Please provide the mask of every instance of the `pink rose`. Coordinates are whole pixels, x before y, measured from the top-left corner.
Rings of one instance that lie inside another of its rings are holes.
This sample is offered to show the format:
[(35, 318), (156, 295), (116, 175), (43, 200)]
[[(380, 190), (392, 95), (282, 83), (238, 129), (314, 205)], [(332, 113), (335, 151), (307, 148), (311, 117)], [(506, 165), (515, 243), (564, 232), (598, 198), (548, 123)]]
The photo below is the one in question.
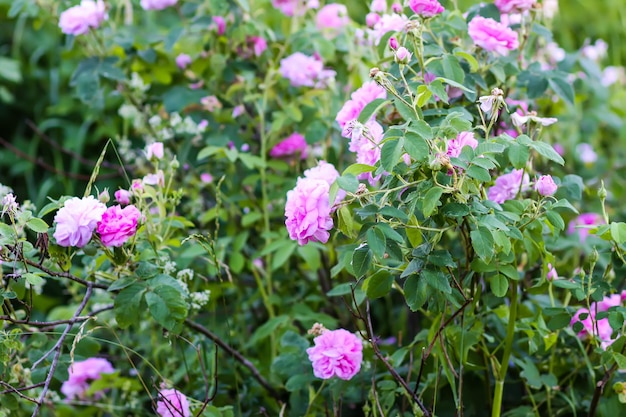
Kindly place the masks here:
[[(364, 125), (365, 131), (358, 132), (353, 134), (349, 146), (349, 150), (356, 153), (356, 162), (362, 164), (373, 166), (381, 159), (381, 148), (379, 145), (383, 138), (384, 134), (382, 126), (374, 120), (370, 120)], [(374, 177), (370, 171), (359, 175), (358, 179), (366, 179), (372, 186), (376, 183), (381, 175)]]
[(159, 392), (159, 399), (157, 402), (157, 414), (161, 417), (190, 417), (191, 415), (189, 402), (186, 396), (176, 389), (165, 389)]
[(177, 56), (175, 60), (176, 64), (180, 69), (184, 69), (189, 65), (191, 64), (192, 60), (190, 56), (186, 54), (182, 53)]
[(403, 46), (398, 48), (395, 54), (395, 58), (397, 63), (403, 65), (404, 65), (408, 64), (411, 58), (412, 54)]
[(56, 224), (56, 229), (53, 235), (58, 245), (66, 247), (72, 246), (77, 247), (83, 247), (88, 243), (92, 236), (93, 231), (101, 219), (103, 214), (106, 210), (106, 206), (90, 195), (81, 199), (74, 197), (66, 201), (64, 205), (56, 214), (54, 220)]
[(556, 192), (558, 187), (555, 183), (553, 179), (550, 175), (542, 175), (536, 182), (535, 189), (540, 195), (545, 196), (551, 196)]
[(553, 281), (558, 279), (559, 278), (558, 274), (556, 270), (552, 265), (551, 263), (548, 263), (548, 274), (547, 272), (546, 279), (549, 281)]
[(315, 8), (319, 7), (319, 3), (315, 1), (309, 1), (305, 3), (301, 0), (272, 0), (272, 5), (280, 11), (287, 16), (300, 16), (304, 14), (307, 9)]
[(247, 40), (248, 45), (251, 45), (254, 55), (258, 57), (262, 55), (262, 54), (267, 48), (267, 43), (265, 39), (261, 37), (257, 36), (250, 36)]
[[(317, 166), (308, 169), (304, 171), (304, 177), (310, 179), (318, 179), (326, 181), (331, 187), (338, 177), (340, 177), (340, 174), (333, 165), (323, 160), (319, 161)], [(337, 193), (336, 198), (333, 204), (334, 205), (340, 202), (345, 198), (346, 194), (345, 190), (339, 189)]]
[(372, 80), (365, 83), (358, 89), (351, 94), (351, 99), (347, 101), (337, 114), (336, 119), (342, 130), (348, 122), (355, 120), (366, 105), (378, 98), (386, 98), (387, 95), (385, 89)]
[(458, 134), (456, 138), (448, 141), (448, 146), (447, 155), (451, 157), (459, 157), (464, 146), (468, 146), (474, 149), (478, 146), (478, 142), (475, 138), (473, 132), (464, 131)]
[(151, 160), (152, 158), (159, 159), (163, 158), (164, 154), (164, 146), (162, 142), (155, 142), (147, 146), (146, 151), (146, 156), (148, 160)]
[[(68, 368), (68, 379), (61, 385), (61, 392), (66, 396), (67, 400), (81, 400), (86, 398), (86, 394), (92, 381), (100, 379), (101, 375), (116, 372), (110, 362), (102, 358), (89, 358), (88, 360), (75, 362)], [(101, 393), (96, 393), (95, 398), (101, 397)]]
[(176, 4), (178, 0), (141, 0), (140, 3), (141, 7), (145, 10), (161, 10)]
[(399, 32), (404, 30), (406, 24), (409, 20), (406, 16), (402, 14), (395, 14), (386, 14), (382, 15), (378, 21), (373, 26), (372, 30), (370, 31), (370, 35), (374, 44), (378, 45), (378, 44), (383, 36), (390, 31), (395, 32)]
[(409, 6), (413, 12), (425, 18), (429, 18), (437, 15), (441, 13), (445, 10), (443, 6), (436, 0), (409, 0)]
[(316, 18), (316, 25), (319, 30), (330, 29), (331, 33), (335, 33), (340, 29), (350, 23), (347, 8), (344, 4), (331, 3), (321, 8), (318, 12)]
[(366, 15), (366, 24), (368, 27), (372, 27), (377, 23), (380, 21), (381, 17), (377, 13), (371, 12)]
[(582, 213), (568, 224), (568, 228), (567, 233), (571, 235), (577, 233), (581, 242), (584, 242), (588, 236), (590, 232), (588, 227), (577, 227), (580, 226), (597, 226), (605, 223), (605, 222), (602, 216), (596, 213)]
[(494, 186), (490, 187), (488, 191), (488, 199), (497, 203), (501, 204), (508, 200), (514, 199), (520, 190), (524, 191), (528, 189), (529, 179), (528, 174), (525, 174), (522, 169), (518, 169), (506, 174), (502, 175), (496, 179)]
[(495, 0), (495, 6), (499, 9), (501, 13), (520, 13), (529, 10), (536, 4), (536, 0)]
[(99, 0), (95, 1), (91, 0), (82, 0), (80, 4), (72, 7), (61, 13), (59, 21), (59, 26), (63, 33), (76, 36), (85, 34), (91, 29), (95, 29), (99, 27), (102, 21), (108, 18), (103, 1)]
[(330, 215), (331, 208), (329, 202), (329, 195), (330, 187), (327, 181), (318, 179), (304, 178), (299, 178), (295, 188), (291, 190), (287, 193), (287, 199), (285, 207), (286, 226), (291, 240), (297, 240), (300, 245), (304, 245), (311, 241), (325, 243), (327, 242), (330, 236), (329, 230), (333, 228), (333, 221)]
[[(591, 303), (590, 309), (582, 308), (578, 310), (572, 318), (570, 324), (572, 325), (578, 322), (582, 322), (583, 328), (578, 334), (578, 338), (585, 339), (595, 335), (599, 340), (602, 348), (605, 349), (612, 344), (615, 340), (612, 336), (613, 330), (610, 325), (609, 321), (607, 317), (598, 320), (595, 314), (608, 311), (612, 307), (621, 306), (623, 302), (623, 298), (621, 294), (614, 294), (609, 296), (605, 296), (602, 301)], [(579, 317), (583, 314), (587, 314), (587, 317), (583, 320)]]
[(349, 380), (357, 374), (360, 370), (363, 357), (362, 352), (363, 347), (360, 338), (344, 329), (338, 329), (336, 330), (327, 330), (314, 339), (314, 346), (307, 349), (307, 353), (312, 364), (314, 375), (319, 378), (325, 379), (329, 379), (335, 376), (344, 380)]
[(370, 7), (371, 12), (378, 12), (383, 13), (386, 11), (387, 7), (387, 1), (385, 0), (372, 0)]
[(303, 86), (321, 88), (326, 87), (329, 81), (333, 79), (336, 74), (335, 71), (325, 69), (322, 61), (314, 57), (308, 56), (300, 52), (297, 52), (281, 60), (279, 71), (283, 77), (288, 79), (293, 87), (299, 87)]
[(295, 132), (275, 145), (270, 152), (270, 156), (275, 158), (294, 155), (299, 155), (301, 159), (306, 159), (308, 152), (308, 146), (305, 139), (301, 134)]
[(126, 205), (130, 203), (130, 198), (131, 194), (128, 190), (124, 190), (120, 189), (121, 190), (118, 190), (114, 193), (116, 200), (118, 203)]
[(488, 51), (492, 51), (500, 55), (507, 55), (509, 51), (518, 48), (519, 44), (517, 33), (508, 27), (490, 18), (485, 18), (481, 16), (476, 16), (468, 23), (468, 32), (476, 45)]
[(224, 34), (226, 29), (226, 22), (223, 16), (213, 16), (212, 21), (214, 22), (211, 26), (212, 28), (216, 30), (217, 35), (220, 36)]
[(97, 231), (103, 244), (108, 247), (113, 246), (120, 247), (131, 237), (136, 234), (138, 220), (141, 215), (140, 211), (133, 205), (129, 205), (122, 209), (120, 205), (116, 205), (107, 209), (102, 216), (101, 220), (97, 226)]

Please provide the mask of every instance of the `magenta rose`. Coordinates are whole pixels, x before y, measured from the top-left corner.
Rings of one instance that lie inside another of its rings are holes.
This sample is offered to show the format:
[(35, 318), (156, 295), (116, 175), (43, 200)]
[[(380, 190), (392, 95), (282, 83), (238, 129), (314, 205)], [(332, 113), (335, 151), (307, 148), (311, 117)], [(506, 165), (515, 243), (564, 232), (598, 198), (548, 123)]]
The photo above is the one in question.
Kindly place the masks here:
[(413, 12), (423, 17), (428, 18), (435, 16), (442, 13), (446, 9), (436, 0), (409, 0), (409, 6)]
[(319, 30), (330, 29), (332, 33), (336, 33), (337, 30), (342, 28), (351, 22), (348, 16), (347, 8), (344, 4), (331, 3), (321, 8), (318, 12), (316, 18), (316, 25)]
[(461, 153), (463, 147), (468, 146), (474, 149), (478, 146), (478, 142), (475, 138), (473, 132), (465, 131), (459, 133), (456, 138), (448, 141), (448, 146), (447, 155), (451, 157), (458, 157)]
[(133, 205), (129, 205), (122, 209), (119, 205), (110, 207), (106, 210), (97, 226), (97, 231), (103, 244), (108, 247), (113, 246), (120, 247), (131, 237), (135, 235), (138, 221), (141, 215), (140, 211)]
[(298, 155), (302, 159), (306, 159), (308, 152), (308, 146), (305, 139), (301, 134), (295, 132), (278, 143), (272, 148), (269, 155), (275, 158), (287, 156)]
[(157, 402), (157, 414), (161, 417), (190, 417), (191, 415), (189, 402), (186, 396), (176, 389), (164, 389), (159, 394), (159, 399)]
[(314, 375), (319, 378), (325, 379), (329, 379), (335, 376), (344, 380), (349, 380), (360, 371), (363, 356), (362, 351), (363, 346), (360, 338), (344, 329), (338, 329), (336, 330), (326, 330), (319, 336), (314, 339), (314, 346), (307, 349), (307, 353), (312, 364)]
[[(107, 374), (115, 372), (111, 363), (105, 359), (101, 358), (89, 358), (88, 360), (75, 362), (68, 368), (68, 379), (61, 385), (61, 392), (66, 396), (67, 400), (82, 399), (86, 399), (86, 394), (92, 381), (100, 379), (102, 374)], [(102, 393), (97, 393), (94, 398), (99, 398)]]
[(588, 226), (595, 226), (606, 223), (603, 218), (600, 214), (589, 212), (591, 213), (583, 213), (569, 223), (567, 233), (571, 235), (577, 233), (581, 242), (584, 242), (588, 236), (590, 232)]
[(468, 33), (476, 45), (488, 51), (501, 55), (507, 55), (509, 51), (518, 48), (519, 44), (517, 33), (508, 27), (490, 18), (485, 18), (481, 16), (476, 16), (468, 23)]

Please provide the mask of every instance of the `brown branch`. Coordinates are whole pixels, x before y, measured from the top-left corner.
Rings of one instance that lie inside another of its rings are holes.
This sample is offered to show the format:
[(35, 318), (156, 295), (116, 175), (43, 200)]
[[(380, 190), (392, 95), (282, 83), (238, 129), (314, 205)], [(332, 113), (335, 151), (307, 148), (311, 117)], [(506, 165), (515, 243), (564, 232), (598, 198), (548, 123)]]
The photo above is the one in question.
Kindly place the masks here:
[[(606, 371), (601, 381), (597, 383), (589, 410), (588, 417), (595, 417), (597, 407), (601, 396), (603, 392), (606, 385), (612, 376), (614, 372), (618, 369), (618, 365), (616, 362), (611, 368)], [(626, 349), (626, 345), (622, 347), (621, 352), (623, 354)]]
[(186, 319), (185, 324), (190, 328), (204, 335), (230, 354), (250, 371), (252, 375), (267, 392), (275, 399), (280, 402), (284, 402), (286, 400), (284, 392), (278, 391), (264, 378), (255, 366), (238, 351), (229, 345), (208, 329), (203, 326), (188, 319)]
[(87, 281), (77, 277), (67, 272), (60, 272), (52, 270), (40, 264), (35, 262), (28, 259), (23, 259), (24, 262), (29, 265), (35, 267), (48, 274), (55, 277), (67, 278), (73, 281), (81, 284), (85, 286), (90, 286), (94, 288), (108, 289), (108, 285)]
[(48, 374), (45, 380), (43, 389), (37, 402), (31, 417), (36, 417), (38, 414), (42, 403), (49, 389), (49, 387), (58, 364), (62, 350), (62, 345), (66, 338), (91, 296), (93, 289), (92, 283), (89, 283), (84, 298), (74, 314), (71, 321), (67, 325), (54, 347), (34, 363), (31, 369), (33, 369), (55, 350), (55, 354), (49, 369)]
[(11, 393), (15, 393), (22, 398), (34, 403), (38, 403), (37, 400), (31, 397), (25, 395), (20, 391), (27, 391), (44, 385), (44, 382), (25, 387), (16, 388), (5, 382), (0, 381), (0, 385), (9, 388), (4, 391), (0, 391), (0, 395), (3, 395)]

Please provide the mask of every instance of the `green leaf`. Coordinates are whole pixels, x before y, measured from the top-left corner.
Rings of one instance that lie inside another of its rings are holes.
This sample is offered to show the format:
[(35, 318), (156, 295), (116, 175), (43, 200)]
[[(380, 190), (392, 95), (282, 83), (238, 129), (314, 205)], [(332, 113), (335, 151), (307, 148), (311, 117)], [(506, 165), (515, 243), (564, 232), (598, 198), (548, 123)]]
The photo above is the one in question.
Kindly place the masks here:
[(382, 230), (376, 227), (371, 227), (373, 228), (368, 229), (366, 233), (367, 243), (369, 247), (372, 251), (374, 255), (380, 259), (382, 259), (385, 253), (386, 247), (386, 239), (385, 235)]
[(428, 286), (447, 294), (451, 294), (452, 290), (449, 282), (447, 274), (445, 274), (440, 270), (434, 270), (426, 269), (422, 271), (421, 276)]
[(382, 297), (388, 294), (392, 287), (394, 280), (394, 276), (385, 270), (379, 270), (374, 274), (366, 279), (363, 284), (363, 289), (369, 299), (374, 299)]
[(499, 297), (503, 297), (507, 294), (509, 284), (507, 279), (504, 275), (496, 274), (490, 278), (490, 286), (492, 291), (495, 296)]
[(568, 104), (573, 105), (575, 97), (574, 91), (572, 85), (564, 79), (559, 77), (555, 77), (548, 80), (550, 86), (558, 96), (567, 102)]
[(417, 134), (411, 132), (407, 132), (404, 143), (404, 148), (411, 158), (417, 161), (426, 161), (430, 153), (430, 149), (427, 141), (424, 137)]
[(246, 344), (247, 347), (255, 346), (258, 342), (268, 337), (272, 334), (276, 334), (278, 329), (284, 326), (290, 322), (290, 317), (286, 315), (281, 315), (270, 319), (256, 329), (252, 336)]
[(465, 74), (457, 58), (453, 55), (445, 54), (442, 60), (442, 66), (444, 74), (446, 78), (455, 82), (462, 86), (465, 78)]
[(35, 273), (27, 272), (22, 275), (23, 278), (32, 286), (38, 286), (42, 284), (45, 280), (39, 275)]
[(107, 290), (107, 291), (111, 292), (120, 290), (125, 288), (137, 282), (137, 278), (133, 276), (125, 276), (115, 281), (111, 284)]
[(422, 138), (422, 139), (429, 140), (433, 138), (433, 129), (425, 121), (421, 120), (415, 120), (417, 121), (412, 121), (410, 126), (407, 130), (405, 135), (407, 138), (411, 137), (411, 134), (414, 134)]
[(552, 161), (564, 166), (564, 161), (562, 157), (556, 152), (552, 146), (544, 142), (536, 141), (531, 141), (529, 144), (530, 147), (535, 150), (541, 155)]
[(144, 283), (137, 283), (123, 289), (115, 298), (114, 303), (114, 311), (117, 322), (121, 329), (126, 329), (132, 324), (136, 324), (143, 316), (142, 301), (147, 288)]
[(187, 316), (187, 304), (185, 300), (185, 296), (173, 286), (165, 285), (161, 285), (145, 293), (145, 299), (152, 317), (162, 326), (168, 330), (173, 330), (176, 325), (184, 320)]
[(356, 176), (363, 173), (375, 171), (376, 167), (369, 165), (356, 163), (349, 166), (343, 171), (342, 176), (344, 176), (348, 174)]
[(35, 232), (40, 233), (47, 233), (49, 227), (46, 222), (38, 218), (30, 218), (26, 223), (27, 227)]
[(411, 310), (415, 312), (421, 308), (426, 302), (428, 298), (427, 287), (425, 280), (419, 275), (413, 274), (408, 277), (405, 282), (404, 287), (404, 291), (407, 304)]
[(524, 168), (527, 162), (530, 155), (529, 149), (527, 146), (519, 144), (514, 142), (515, 143), (511, 143), (507, 151), (509, 160), (514, 167), (514, 168), (519, 169)]
[(442, 196), (444, 190), (440, 187), (434, 185), (425, 195), (422, 204), (422, 210), (425, 217), (429, 217), (433, 213), (439, 202), (440, 197)]
[(20, 68), (20, 61), (6, 57), (0, 56), (0, 79), (4, 79), (10, 82), (17, 83), (21, 83), (22, 79), (22, 76)]
[(611, 232), (611, 236), (614, 241), (618, 244), (622, 244), (626, 242), (626, 223), (620, 222), (611, 222), (610, 228)]
[(436, 79), (429, 84), (427, 84), (428, 89), (436, 96), (442, 101), (446, 104), (448, 104), (448, 96), (445, 88), (443, 85), (442, 81), (440, 79)]
[(342, 296), (347, 295), (352, 293), (352, 289), (354, 285), (353, 283), (344, 283), (338, 285), (328, 292), (327, 295), (330, 297)]
[(353, 253), (351, 265), (352, 265), (353, 273), (357, 278), (363, 276), (369, 269), (371, 263), (372, 257), (372, 253), (367, 245), (362, 245), (356, 249)]
[(556, 229), (557, 233), (563, 230), (564, 230), (565, 226), (564, 222), (560, 214), (555, 211), (546, 211), (546, 216), (549, 221), (554, 227)]
[(477, 230), (470, 231), (470, 237), (472, 242), (472, 246), (477, 255), (484, 261), (488, 263), (495, 254), (494, 241), (493, 237), (491, 233), (487, 228), (479, 226)]
[(351, 174), (345, 174), (337, 178), (336, 182), (339, 187), (344, 190), (349, 192), (354, 193), (358, 190), (359, 182), (355, 175)]
[(556, 331), (568, 327), (571, 321), (571, 315), (565, 312), (553, 316), (550, 318), (546, 325), (549, 330)]
[(479, 66), (478, 62), (475, 57), (471, 54), (464, 51), (455, 51), (454, 54), (455, 56), (459, 56), (467, 61), (470, 67), (470, 71), (473, 72), (477, 72), (479, 68)]
[(390, 100), (380, 98), (376, 99), (369, 103), (364, 107), (359, 115), (358, 120), (360, 123), (364, 124), (369, 121), (373, 117), (374, 117), (379, 110), (383, 107), (391, 104)]
[(391, 173), (395, 167), (398, 163), (403, 153), (404, 139), (400, 138), (401, 139), (393, 139), (386, 142), (384, 144), (381, 151), (381, 163), (383, 167), (386, 171)]
[(294, 252), (298, 245), (295, 241), (290, 241), (281, 247), (282, 248), (274, 253), (272, 260), (271, 268), (273, 271), (279, 268), (284, 265)]
[(481, 182), (487, 182), (491, 181), (491, 175), (490, 175), (488, 170), (477, 165), (471, 165), (467, 171), (466, 172), (468, 176), (477, 180)]

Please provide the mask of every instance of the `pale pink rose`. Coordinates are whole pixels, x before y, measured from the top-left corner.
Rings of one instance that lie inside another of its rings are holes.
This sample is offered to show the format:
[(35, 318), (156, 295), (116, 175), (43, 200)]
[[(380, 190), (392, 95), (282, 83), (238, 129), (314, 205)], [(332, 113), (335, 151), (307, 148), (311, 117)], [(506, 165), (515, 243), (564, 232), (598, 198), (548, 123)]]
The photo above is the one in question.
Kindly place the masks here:
[[(577, 311), (571, 320), (570, 325), (574, 325), (578, 321), (582, 322), (583, 328), (578, 334), (578, 338), (586, 339), (595, 335), (599, 340), (602, 348), (605, 349), (613, 343), (616, 339), (612, 337), (613, 330), (610, 325), (608, 318), (596, 319), (596, 314), (602, 312), (608, 311), (611, 307), (622, 306), (623, 300), (622, 294), (614, 294), (609, 296), (605, 296), (600, 302), (590, 304), (590, 309), (582, 308)], [(579, 317), (583, 314), (587, 314), (587, 317), (583, 320)]]
[[(382, 126), (374, 120), (370, 120), (364, 125), (365, 129), (352, 135), (351, 141), (349, 145), (349, 150), (356, 153), (356, 162), (362, 164), (373, 166), (381, 159), (381, 148), (379, 145), (383, 138), (384, 134)], [(379, 179), (381, 175), (374, 177), (370, 171), (359, 175), (358, 179), (366, 179), (373, 186)]]
[(292, 240), (297, 240), (300, 245), (304, 245), (311, 241), (316, 242), (326, 243), (330, 236), (329, 232), (333, 226), (333, 221), (330, 215), (331, 209), (329, 202), (329, 196), (330, 187), (327, 181), (318, 179), (304, 178), (299, 178), (297, 182), (296, 187), (288, 192), (285, 208), (286, 225), (289, 235)]
[(468, 23), (468, 33), (476, 45), (488, 51), (492, 51), (500, 55), (507, 55), (509, 51), (518, 48), (519, 44), (518, 38), (518, 34), (514, 31), (506, 26), (490, 18), (485, 18), (481, 16), (476, 16)]
[[(100, 379), (102, 374), (109, 374), (115, 372), (111, 363), (105, 359), (101, 358), (90, 358), (86, 360), (74, 362), (68, 369), (68, 379), (61, 385), (61, 392), (65, 395), (67, 400), (82, 400), (86, 399), (86, 393), (88, 390), (91, 382)], [(101, 398), (102, 392), (95, 394), (94, 398)]]
[(465, 131), (459, 133), (455, 139), (449, 140), (447, 144), (448, 146), (447, 155), (451, 157), (459, 157), (464, 146), (468, 146), (475, 150), (478, 145), (478, 142), (475, 138), (473, 132)]
[(221, 16), (213, 16), (212, 19), (213, 23), (210, 26), (210, 28), (216, 30), (217, 35), (220, 36), (224, 34), (226, 30), (226, 20)]
[(337, 31), (350, 23), (347, 8), (344, 4), (331, 3), (321, 8), (318, 12), (316, 18), (316, 25), (319, 30), (330, 30), (332, 34), (339, 32)]
[(190, 417), (191, 415), (189, 402), (186, 396), (176, 389), (164, 389), (159, 392), (159, 399), (157, 402), (157, 414), (161, 417)]
[(373, 43), (377, 46), (380, 40), (386, 33), (390, 32), (399, 32), (403, 31), (405, 27), (407, 22), (409, 21), (408, 17), (402, 14), (392, 13), (394, 14), (386, 14), (382, 15), (377, 23), (373, 27), (369, 32), (370, 37)]
[(441, 13), (445, 10), (443, 6), (436, 0), (409, 0), (409, 6), (413, 12), (423, 17), (428, 18), (433, 17)]
[(269, 155), (275, 158), (287, 156), (298, 155), (302, 159), (306, 159), (308, 152), (308, 146), (305, 139), (301, 134), (295, 132), (289, 136), (278, 143), (272, 148)]
[(140, 211), (133, 205), (129, 205), (122, 209), (120, 205), (115, 205), (107, 209), (102, 216), (101, 220), (97, 226), (97, 231), (104, 246), (110, 247), (113, 246), (120, 247), (130, 238), (136, 234), (138, 221), (141, 216)]
[(542, 175), (536, 182), (535, 189), (540, 195), (545, 196), (551, 196), (557, 191), (558, 187), (553, 180), (552, 176), (548, 175)]
[(202, 173), (200, 176), (200, 178), (201, 182), (206, 183), (211, 183), (213, 180), (213, 176), (209, 173)]
[(404, 65), (408, 64), (410, 60), (412, 55), (408, 50), (408, 49), (402, 46), (398, 48), (395, 54), (395, 58), (397, 63)]
[(559, 279), (559, 278), (558, 274), (556, 270), (552, 265), (551, 263), (548, 263), (548, 272), (546, 276), (546, 279), (549, 281), (553, 281)]
[[(308, 169), (304, 171), (304, 177), (311, 179), (318, 179), (326, 181), (331, 187), (338, 177), (340, 177), (340, 174), (333, 165), (323, 160), (319, 161), (317, 166)], [(333, 206), (339, 203), (345, 198), (346, 194), (345, 190), (339, 189), (336, 196)]]
[(180, 69), (184, 69), (189, 65), (191, 64), (192, 60), (190, 56), (186, 54), (182, 53), (177, 56), (175, 60), (176, 64)]
[(495, 0), (495, 6), (499, 9), (501, 13), (520, 13), (529, 10), (535, 6), (537, 0)]
[(327, 86), (330, 81), (333, 80), (336, 74), (334, 70), (326, 70), (321, 60), (314, 57), (308, 56), (300, 52), (297, 52), (281, 60), (279, 71), (281, 75), (289, 80), (291, 85), (295, 87), (300, 87), (304, 86), (309, 87), (323, 88)]
[(588, 44), (588, 40), (585, 41), (586, 45), (581, 48), (581, 52), (582, 56), (591, 60), (598, 62), (607, 56), (608, 45), (604, 40), (599, 39), (593, 44)]
[(159, 160), (163, 158), (164, 154), (164, 146), (162, 142), (155, 142), (149, 145), (148, 145), (145, 152), (146, 152), (146, 156), (148, 160), (151, 160), (152, 158), (159, 159)]
[(567, 233), (571, 235), (577, 233), (581, 242), (584, 242), (590, 233), (590, 228), (584, 226), (597, 226), (605, 223), (603, 218), (600, 214), (589, 212), (591, 213), (583, 213), (574, 219), (568, 224), (568, 228)]
[(59, 21), (59, 26), (63, 33), (76, 36), (86, 34), (89, 30), (98, 28), (102, 22), (108, 18), (106, 13), (105, 6), (102, 0), (82, 0), (80, 4), (72, 7), (61, 13)]
[(386, 12), (387, 8), (387, 1), (385, 0), (372, 0), (370, 7), (370, 10), (373, 12), (382, 13)]
[(337, 115), (335, 120), (336, 120), (342, 129), (343, 129), (348, 122), (358, 119), (358, 116), (366, 105), (378, 98), (386, 98), (387, 95), (385, 89), (373, 81), (368, 81), (351, 94), (351, 99), (347, 101)]
[(402, 13), (403, 9), (403, 7), (400, 3), (396, 2), (394, 2), (391, 7), (392, 12), (395, 13), (399, 14)]
[(140, 0), (140, 6), (145, 10), (162, 10), (168, 7), (172, 6), (176, 4), (178, 0)]
[[(165, 185), (164, 174), (162, 170), (158, 170), (157, 173), (153, 174), (149, 174), (143, 177), (141, 181), (142, 185), (163, 186)], [(141, 190), (143, 190), (143, 187), (141, 187)]]
[(120, 204), (126, 205), (130, 203), (130, 200), (131, 194), (128, 190), (124, 190), (120, 189), (121, 190), (117, 190), (114, 194), (117, 202)]
[(529, 186), (529, 177), (522, 169), (518, 169), (506, 174), (502, 175), (496, 179), (494, 186), (490, 187), (488, 191), (488, 199), (497, 203), (501, 204), (508, 200), (514, 199), (517, 195), (519, 191), (526, 191)]
[(366, 15), (366, 24), (368, 27), (372, 27), (377, 23), (380, 21), (381, 17), (379, 14), (372, 12), (371, 12)]
[(319, 2), (310, 0), (306, 3), (302, 0), (272, 0), (272, 5), (277, 9), (287, 16), (300, 16), (304, 14), (307, 9), (314, 9), (319, 7)]
[(312, 364), (314, 375), (319, 378), (325, 379), (329, 379), (335, 376), (344, 380), (349, 380), (355, 376), (360, 370), (363, 357), (362, 350), (363, 348), (361, 339), (353, 333), (351, 333), (344, 329), (338, 329), (336, 330), (327, 330), (314, 339), (314, 346), (307, 349), (307, 353)]
[(257, 57), (261, 56), (263, 52), (267, 49), (267, 43), (265, 39), (261, 37), (257, 36), (250, 36), (247, 41), (249, 45), (251, 45), (252, 50), (255, 56)]
[(245, 109), (244, 105), (238, 105), (233, 108), (232, 115), (233, 118), (236, 118), (245, 113)]
[(204, 119), (200, 121), (197, 126), (198, 132), (202, 133), (205, 131), (209, 124), (208, 120)]
[(597, 153), (596, 153), (591, 145), (587, 143), (581, 143), (576, 146), (576, 152), (579, 158), (583, 163), (588, 164), (592, 164), (597, 161), (598, 157)]
[(53, 235), (58, 245), (66, 247), (83, 247), (88, 243), (92, 236), (94, 230), (101, 219), (103, 214), (106, 210), (106, 206), (90, 195), (81, 199), (74, 197), (66, 201), (63, 207), (56, 214), (54, 220), (56, 224), (56, 229)]

